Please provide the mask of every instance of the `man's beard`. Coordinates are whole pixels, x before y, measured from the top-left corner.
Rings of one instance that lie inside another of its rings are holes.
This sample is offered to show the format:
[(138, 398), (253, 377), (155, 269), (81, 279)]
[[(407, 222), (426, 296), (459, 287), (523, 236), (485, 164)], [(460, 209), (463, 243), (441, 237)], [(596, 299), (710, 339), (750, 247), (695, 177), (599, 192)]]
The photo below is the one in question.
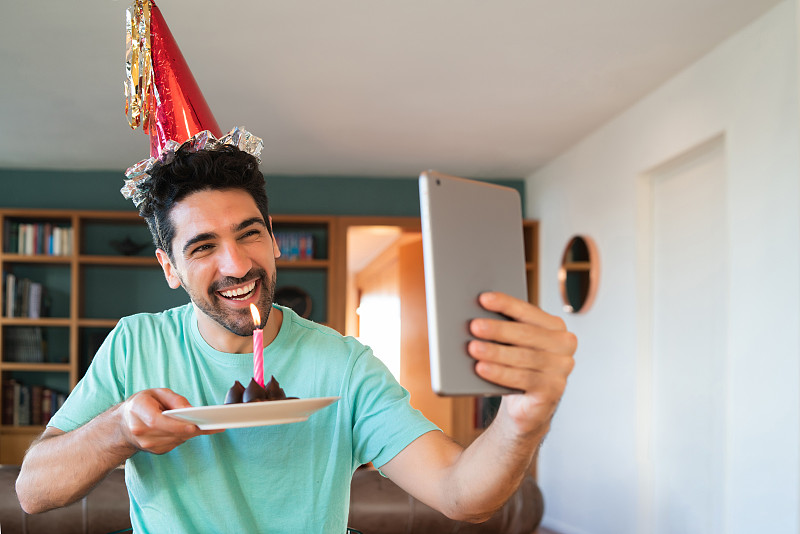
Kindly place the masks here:
[[(193, 303), (207, 316), (231, 332), (239, 336), (248, 337), (253, 335), (253, 330), (256, 326), (261, 327), (266, 324), (273, 304), (276, 282), (276, 272), (270, 278), (264, 269), (252, 269), (245, 277), (239, 278), (228, 277), (214, 282), (208, 290), (206, 298), (198, 298), (197, 294), (182, 283), (182, 285), (189, 295)], [(220, 288), (242, 284), (246, 281), (258, 279), (260, 287), (259, 300), (255, 303), (261, 317), (261, 325), (255, 325), (249, 308), (233, 309), (224, 306), (221, 301), (225, 299), (216, 292)]]

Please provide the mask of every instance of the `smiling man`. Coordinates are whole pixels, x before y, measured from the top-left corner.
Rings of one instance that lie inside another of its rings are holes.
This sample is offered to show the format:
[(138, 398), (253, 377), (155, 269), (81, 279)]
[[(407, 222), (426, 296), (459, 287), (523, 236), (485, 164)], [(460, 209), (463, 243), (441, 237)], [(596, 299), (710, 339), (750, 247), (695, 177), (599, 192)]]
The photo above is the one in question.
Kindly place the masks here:
[(199, 330), (209, 344), (225, 352), (246, 352), (251, 346), (253, 323), (249, 307), (251, 303), (255, 304), (267, 322), (267, 341), (274, 339), (281, 322), (281, 310), (275, 310), (276, 320), (270, 321), (276, 281), (275, 259), (281, 254), (271, 232), (270, 220), (260, 213), (250, 194), (242, 189), (200, 190), (175, 203), (168, 217), (175, 228), (174, 242), (163, 246), (175, 246), (177, 252), (158, 247), (156, 254), (171, 288), (184, 287), (196, 309)]
[[(358, 466), (371, 462), (406, 491), (454, 519), (484, 521), (512, 495), (530, 467), (563, 392), (572, 366), (576, 342), (561, 320), (529, 304), (498, 293), (481, 294), (481, 305), (514, 320), (475, 319), (470, 328), (477, 339), (468, 346), (480, 376), (525, 393), (503, 398), (498, 416), (486, 432), (465, 450), (447, 437), (409, 405), (408, 395), (369, 348), (273, 303), (279, 249), (272, 234), (263, 179), (255, 156), (227, 141), (206, 145), (194, 137), (151, 164), (135, 186), (135, 199), (153, 234), (157, 257), (170, 287), (185, 289), (192, 303), (156, 314), (140, 314), (122, 319), (103, 344), (80, 383), (27, 454), (16, 487), (23, 509), (32, 514), (68, 504), (83, 496), (112, 469), (125, 461), (134, 532), (210, 532), (345, 533), (351, 476)], [(338, 396), (341, 401), (318, 412), (304, 423), (205, 432), (162, 414), (168, 409), (219, 404), (232, 383), (252, 374), (252, 323), (248, 308), (255, 303), (264, 319), (264, 365), (291, 394), (302, 398)]]

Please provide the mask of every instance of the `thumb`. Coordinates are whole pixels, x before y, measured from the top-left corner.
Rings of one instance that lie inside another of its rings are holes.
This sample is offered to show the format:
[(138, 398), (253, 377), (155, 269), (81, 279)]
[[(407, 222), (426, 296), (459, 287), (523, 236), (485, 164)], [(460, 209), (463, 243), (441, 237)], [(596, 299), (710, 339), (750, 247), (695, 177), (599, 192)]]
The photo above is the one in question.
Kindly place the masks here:
[(166, 409), (175, 409), (192, 407), (188, 400), (184, 397), (167, 388), (156, 388), (151, 391), (155, 399)]

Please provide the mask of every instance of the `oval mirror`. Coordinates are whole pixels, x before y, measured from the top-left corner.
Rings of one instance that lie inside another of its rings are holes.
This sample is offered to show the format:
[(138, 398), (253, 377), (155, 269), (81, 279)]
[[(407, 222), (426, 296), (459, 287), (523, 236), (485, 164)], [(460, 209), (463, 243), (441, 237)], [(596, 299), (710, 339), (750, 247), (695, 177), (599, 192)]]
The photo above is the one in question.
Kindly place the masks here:
[(590, 237), (575, 235), (569, 242), (564, 252), (559, 271), (560, 290), (564, 304), (564, 310), (569, 313), (580, 313), (585, 312), (591, 307), (596, 294), (599, 277), (599, 257), (595, 243)]

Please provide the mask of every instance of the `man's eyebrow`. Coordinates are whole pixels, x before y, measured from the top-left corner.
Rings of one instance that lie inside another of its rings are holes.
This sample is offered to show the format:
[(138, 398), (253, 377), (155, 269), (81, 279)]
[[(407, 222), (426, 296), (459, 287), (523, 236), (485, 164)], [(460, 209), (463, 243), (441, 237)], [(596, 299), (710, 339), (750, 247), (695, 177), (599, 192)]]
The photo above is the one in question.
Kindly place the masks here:
[(266, 223), (262, 217), (252, 217), (245, 220), (238, 224), (234, 229), (234, 231), (240, 231), (254, 224), (260, 225), (266, 229)]
[(198, 242), (209, 240), (215, 238), (217, 234), (209, 232), (198, 234), (188, 240), (184, 245), (182, 249), (182, 254), (186, 255), (188, 249), (193, 245)]
[[(185, 255), (191, 246), (198, 242), (209, 240), (216, 238), (217, 234), (210, 232), (204, 232), (196, 235), (189, 239), (184, 245), (182, 249), (183, 254)], [(233, 231), (236, 232), (240, 231), (252, 225), (256, 224), (266, 228), (266, 223), (262, 217), (252, 217), (239, 223), (233, 227)]]

